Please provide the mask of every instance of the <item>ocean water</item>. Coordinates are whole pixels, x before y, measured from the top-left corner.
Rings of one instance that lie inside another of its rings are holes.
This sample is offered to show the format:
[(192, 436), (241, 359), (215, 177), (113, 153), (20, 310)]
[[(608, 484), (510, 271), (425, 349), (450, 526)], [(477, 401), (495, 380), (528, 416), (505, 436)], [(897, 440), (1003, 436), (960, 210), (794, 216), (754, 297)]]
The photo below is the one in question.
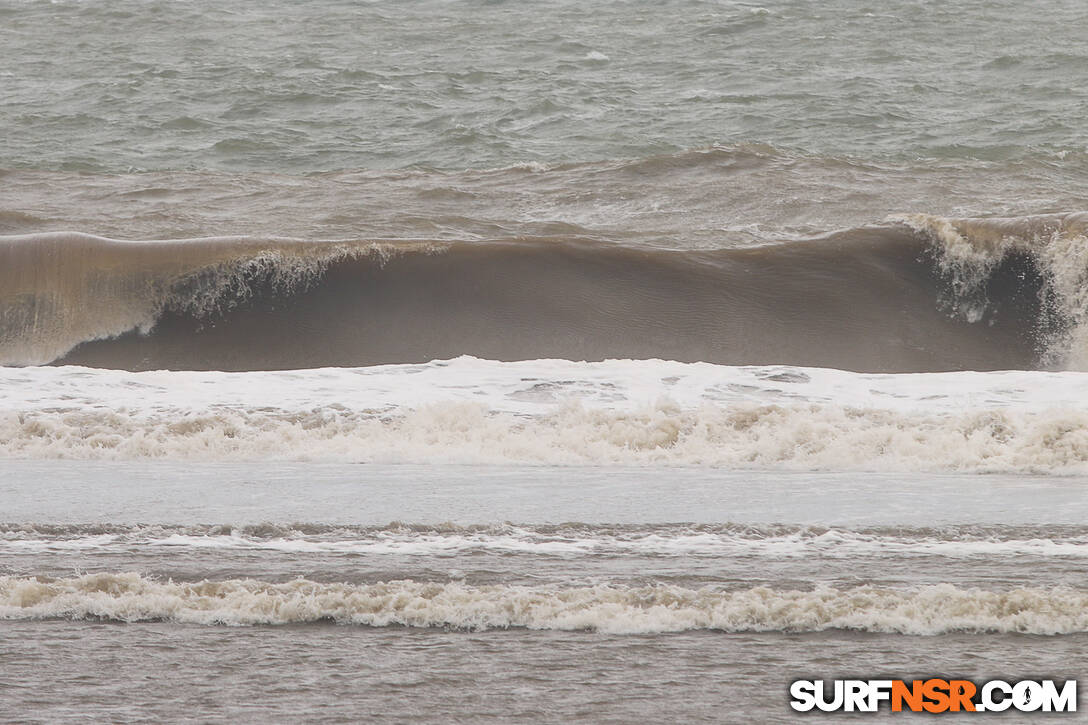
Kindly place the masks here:
[(650, 2), (356, 1), (0, 0), (0, 643), (0, 721), (227, 722), (791, 722), (790, 681), (839, 677), (1080, 678), (1088, 626), (1088, 161), (1085, 6), (1074, 2)]

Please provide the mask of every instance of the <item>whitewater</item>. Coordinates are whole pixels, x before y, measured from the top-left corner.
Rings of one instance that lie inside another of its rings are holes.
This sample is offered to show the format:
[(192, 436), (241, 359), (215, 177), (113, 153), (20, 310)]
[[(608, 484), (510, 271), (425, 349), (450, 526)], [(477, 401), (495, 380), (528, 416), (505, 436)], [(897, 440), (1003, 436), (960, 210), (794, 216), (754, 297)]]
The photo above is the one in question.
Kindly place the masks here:
[(845, 0), (598, 2), (255, 0), (0, 0), (0, 630), (0, 722), (794, 722), (788, 692), (793, 679), (1083, 679), (1088, 627), (1088, 221), (1084, 3), (904, 0), (865, 6)]
[(786, 366), (738, 367), (658, 361), (611, 361), (587, 363), (553, 360), (505, 363), (466, 357), (423, 364), (269, 372), (126, 372), (73, 367), (0, 368), (0, 453), (13, 458), (252, 460), (405, 463), (717, 466), (803, 470), (858, 470), (1083, 473), (1088, 465), (1088, 410), (1076, 401), (1088, 397), (1088, 376), (1082, 373), (1013, 372), (882, 375)]

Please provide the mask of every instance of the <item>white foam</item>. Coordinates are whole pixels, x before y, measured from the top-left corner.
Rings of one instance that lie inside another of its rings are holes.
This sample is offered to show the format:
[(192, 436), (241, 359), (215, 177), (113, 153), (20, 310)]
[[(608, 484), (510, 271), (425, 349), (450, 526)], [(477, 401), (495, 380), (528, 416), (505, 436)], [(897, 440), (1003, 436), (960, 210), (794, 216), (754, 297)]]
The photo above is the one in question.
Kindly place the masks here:
[(1043, 365), (1078, 370), (1088, 370), (1088, 213), (1075, 213), (1009, 218), (954, 219), (924, 214), (894, 215), (888, 221), (902, 223), (929, 237), (934, 244), (939, 269), (951, 285), (951, 304), (954, 312), (972, 323), (981, 321), (990, 302), (985, 295), (986, 282), (1001, 262), (1012, 253), (1027, 254), (1033, 259), (1043, 281), (1041, 318)]
[(617, 535), (613, 534), (543, 535), (514, 527), (506, 534), (470, 533), (401, 533), (381, 532), (356, 538), (254, 537), (236, 533), (214, 535), (183, 533), (143, 536), (104, 534), (70, 538), (0, 537), (0, 552), (29, 553), (74, 551), (125, 552), (137, 544), (145, 550), (186, 549), (276, 552), (284, 555), (309, 554), (391, 556), (450, 556), (473, 553), (518, 554), (569, 558), (591, 556), (716, 557), (760, 557), (778, 559), (817, 557), (823, 560), (874, 557), (903, 559), (922, 557), (960, 558), (1035, 557), (1088, 558), (1087, 540), (954, 538), (886, 536), (832, 529), (822, 533), (798, 532), (771, 537), (689, 531)]
[(128, 622), (159, 620), (208, 625), (282, 624), (328, 620), (344, 624), (375, 626), (447, 627), (470, 630), (521, 627), (533, 629), (590, 630), (618, 634), (672, 632), (706, 629), (736, 632), (852, 630), (928, 635), (959, 631), (1015, 632), (1050, 635), (1088, 631), (1088, 592), (1066, 588), (1054, 589), (1023, 588), (1004, 591), (959, 588), (949, 584), (903, 589), (866, 586), (844, 589), (822, 587), (812, 591), (776, 590), (763, 587), (729, 591), (712, 588), (598, 586), (574, 587), (473, 586), (459, 582), (435, 583), (406, 580), (363, 584), (330, 584), (301, 580), (273, 584), (249, 579), (188, 583), (155, 581), (133, 573), (105, 573), (65, 579), (0, 576), (0, 619), (99, 618)]
[(568, 465), (699, 465), (764, 468), (1074, 473), (1088, 471), (1088, 374), (1016, 371), (883, 375), (780, 366), (735, 367), (650, 360), (589, 363), (550, 360), (504, 363), (466, 357), (424, 364), (270, 372), (129, 372), (72, 367), (0, 368), (0, 456), (25, 458), (269, 460), (384, 462), (529, 463)]

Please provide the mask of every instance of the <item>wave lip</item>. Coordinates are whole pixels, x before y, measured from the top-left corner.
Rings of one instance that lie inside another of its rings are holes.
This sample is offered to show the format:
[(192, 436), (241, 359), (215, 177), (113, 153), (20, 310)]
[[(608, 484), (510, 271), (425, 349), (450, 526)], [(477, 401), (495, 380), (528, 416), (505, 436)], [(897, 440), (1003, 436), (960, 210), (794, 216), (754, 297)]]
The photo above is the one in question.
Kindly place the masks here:
[(666, 585), (634, 587), (604, 585), (560, 588), (421, 582), (406, 580), (354, 585), (297, 580), (277, 584), (248, 579), (185, 583), (156, 581), (133, 573), (104, 573), (64, 579), (0, 576), (0, 619), (102, 619), (125, 622), (162, 621), (208, 625), (283, 624), (324, 621), (373, 627), (400, 626), (482, 630), (515, 628), (594, 631), (623, 634), (714, 630), (728, 632), (813, 632), (839, 629), (929, 636), (953, 632), (1011, 632), (1050, 635), (1088, 632), (1088, 594), (1081, 590), (1020, 588), (1002, 592), (961, 588), (948, 584), (902, 589), (866, 586), (843, 589), (821, 587), (812, 591), (776, 590), (764, 587), (730, 591), (712, 588), (692, 589)]
[(994, 324), (995, 306), (1001, 302), (992, 284), (996, 271), (1011, 260), (1021, 276), (1036, 275), (1039, 281), (1036, 291), (1039, 305), (1033, 331), (1041, 367), (1088, 370), (1088, 212), (1008, 218), (953, 219), (925, 214), (895, 215), (888, 220), (904, 224), (929, 240), (940, 273), (946, 282), (942, 302), (951, 313), (973, 324), (984, 320)]

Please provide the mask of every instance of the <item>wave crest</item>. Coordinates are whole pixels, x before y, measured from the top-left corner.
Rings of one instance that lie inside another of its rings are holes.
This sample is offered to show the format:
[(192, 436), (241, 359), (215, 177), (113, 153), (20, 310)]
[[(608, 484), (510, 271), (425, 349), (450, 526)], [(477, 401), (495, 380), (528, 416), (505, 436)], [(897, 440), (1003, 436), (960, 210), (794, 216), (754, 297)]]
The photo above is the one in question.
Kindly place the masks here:
[(307, 291), (335, 262), (369, 257), (382, 265), (398, 252), (437, 249), (434, 245), (368, 242), (304, 242), (293, 240), (231, 237), (151, 242), (126, 242), (73, 233), (50, 233), (0, 239), (0, 365), (30, 365), (50, 363), (83, 342), (114, 338), (132, 331), (147, 336), (168, 312), (210, 321), (259, 295), (287, 296)]
[[(917, 219), (912, 230), (897, 224), (843, 230), (822, 238), (752, 247), (683, 251), (631, 247), (570, 235), (471, 242), (312, 242), (242, 238), (217, 238), (162, 242), (121, 242), (83, 235), (50, 234), (0, 239), (0, 364), (23, 365), (56, 362), (112, 368), (250, 370), (356, 366), (450, 358), (465, 354), (501, 360), (552, 358), (583, 360), (663, 358), (734, 365), (778, 363), (881, 372), (1029, 368), (1039, 364), (1039, 323), (1048, 317), (1039, 290), (1057, 288), (1021, 258), (956, 237), (935, 235)], [(987, 315), (950, 315), (939, 304), (951, 270), (974, 270), (952, 276), (951, 298), (985, 294)], [(936, 239), (942, 245), (937, 264), (927, 254)], [(973, 256), (957, 253), (961, 247), (982, 250)], [(1064, 290), (1080, 284), (1071, 274)]]
[(981, 321), (995, 302), (988, 293), (987, 286), (997, 268), (1006, 260), (1019, 255), (1042, 280), (1038, 289), (1039, 311), (1035, 332), (1042, 367), (1088, 370), (1088, 213), (1073, 213), (1011, 218), (955, 219), (921, 214), (893, 216), (889, 220), (903, 223), (932, 240), (939, 270), (949, 285), (945, 302), (952, 312), (973, 323)]

